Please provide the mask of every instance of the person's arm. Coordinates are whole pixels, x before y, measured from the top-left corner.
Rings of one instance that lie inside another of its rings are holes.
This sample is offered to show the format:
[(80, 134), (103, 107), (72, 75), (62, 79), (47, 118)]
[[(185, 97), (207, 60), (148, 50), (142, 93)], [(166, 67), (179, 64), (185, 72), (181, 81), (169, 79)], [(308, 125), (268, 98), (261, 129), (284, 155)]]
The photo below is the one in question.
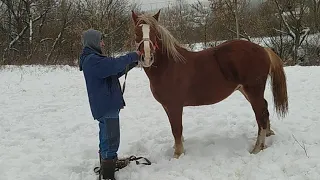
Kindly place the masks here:
[(132, 69), (138, 65), (138, 63), (136, 62), (134, 62), (130, 64), (129, 63), (128, 67), (129, 65), (128, 70), (126, 70), (126, 67), (125, 70), (117, 74), (118, 78), (122, 77), (126, 72), (126, 71), (128, 72)]
[(92, 69), (99, 78), (105, 78), (109, 76), (116, 75), (121, 72), (124, 71), (127, 65), (138, 61), (139, 55), (136, 53), (138, 52), (133, 52), (126, 54), (126, 55), (115, 58), (109, 57), (100, 57), (97, 61), (93, 66)]

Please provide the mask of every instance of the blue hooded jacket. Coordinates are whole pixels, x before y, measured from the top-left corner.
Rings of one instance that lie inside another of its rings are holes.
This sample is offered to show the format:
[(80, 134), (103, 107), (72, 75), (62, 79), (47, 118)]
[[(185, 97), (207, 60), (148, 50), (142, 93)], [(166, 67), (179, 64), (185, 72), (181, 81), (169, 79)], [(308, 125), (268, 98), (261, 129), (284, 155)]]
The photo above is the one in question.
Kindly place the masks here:
[(127, 65), (129, 65), (129, 70), (136, 66), (139, 57), (136, 52), (132, 52), (118, 58), (108, 57), (101, 55), (100, 43), (102, 34), (98, 31), (90, 29), (84, 33), (83, 38), (83, 44), (84, 48), (80, 56), (80, 60), (79, 64), (80, 68), (80, 71), (83, 71), (84, 76), (86, 84), (89, 101), (92, 114), (94, 119), (98, 119), (103, 116), (107, 113), (121, 109), (125, 106), (125, 104), (122, 93), (120, 83), (118, 78), (125, 74)]

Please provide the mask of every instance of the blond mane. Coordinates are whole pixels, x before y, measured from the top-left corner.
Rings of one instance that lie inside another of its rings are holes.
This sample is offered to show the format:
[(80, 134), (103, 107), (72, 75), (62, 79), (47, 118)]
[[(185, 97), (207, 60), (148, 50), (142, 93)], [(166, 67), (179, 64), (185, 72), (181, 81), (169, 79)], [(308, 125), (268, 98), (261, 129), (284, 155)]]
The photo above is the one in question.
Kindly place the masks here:
[(143, 14), (138, 17), (138, 22), (143, 21), (148, 24), (155, 29), (156, 29), (160, 36), (159, 38), (162, 40), (162, 44), (163, 44), (162, 48), (165, 48), (168, 57), (172, 57), (176, 62), (185, 62), (185, 58), (178, 52), (177, 47), (179, 47), (185, 49), (172, 35), (166, 28), (160, 25), (156, 19), (149, 15)]

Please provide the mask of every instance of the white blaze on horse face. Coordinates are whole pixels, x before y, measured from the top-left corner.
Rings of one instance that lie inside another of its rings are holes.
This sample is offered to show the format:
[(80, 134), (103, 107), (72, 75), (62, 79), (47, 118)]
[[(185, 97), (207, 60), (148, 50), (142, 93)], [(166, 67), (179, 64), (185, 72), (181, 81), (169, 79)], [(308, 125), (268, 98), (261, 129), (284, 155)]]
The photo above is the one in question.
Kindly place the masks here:
[[(144, 41), (144, 62), (146, 66), (150, 66), (151, 56), (150, 42), (148, 41)], [(150, 26), (147, 24), (142, 24), (142, 27), (143, 39), (149, 39), (150, 37), (149, 38), (150, 30)]]

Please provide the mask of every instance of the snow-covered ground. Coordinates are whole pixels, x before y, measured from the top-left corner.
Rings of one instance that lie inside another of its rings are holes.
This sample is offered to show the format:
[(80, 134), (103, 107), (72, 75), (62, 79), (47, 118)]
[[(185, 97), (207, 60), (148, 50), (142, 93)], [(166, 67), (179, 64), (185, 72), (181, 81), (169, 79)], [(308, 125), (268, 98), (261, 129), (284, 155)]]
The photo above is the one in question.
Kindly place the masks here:
[[(121, 135), (120, 156), (136, 155), (149, 158), (153, 164), (149, 166), (131, 164), (116, 174), (118, 180), (272, 180), (319, 180), (320, 173), (320, 67), (295, 67), (285, 67), (288, 78), (288, 83), (290, 114), (284, 119), (278, 119), (273, 110), (270, 86), (266, 90), (265, 96), (269, 103), (272, 127), (277, 135), (267, 138), (267, 149), (255, 155), (249, 153), (256, 140), (257, 128), (253, 112), (250, 105), (240, 93), (236, 92), (223, 102), (209, 106), (185, 108), (183, 118), (186, 154), (179, 159), (172, 159), (173, 149), (173, 140), (169, 123), (164, 111), (151, 94), (147, 77), (142, 69), (134, 69), (129, 73), (125, 95), (127, 106), (121, 113)], [(90, 111), (82, 72), (68, 66), (56, 67), (25, 66), (21, 68), (12, 66), (0, 69), (0, 180), (92, 180), (96, 177), (91, 169), (98, 164), (98, 129), (97, 122), (92, 119)]]

